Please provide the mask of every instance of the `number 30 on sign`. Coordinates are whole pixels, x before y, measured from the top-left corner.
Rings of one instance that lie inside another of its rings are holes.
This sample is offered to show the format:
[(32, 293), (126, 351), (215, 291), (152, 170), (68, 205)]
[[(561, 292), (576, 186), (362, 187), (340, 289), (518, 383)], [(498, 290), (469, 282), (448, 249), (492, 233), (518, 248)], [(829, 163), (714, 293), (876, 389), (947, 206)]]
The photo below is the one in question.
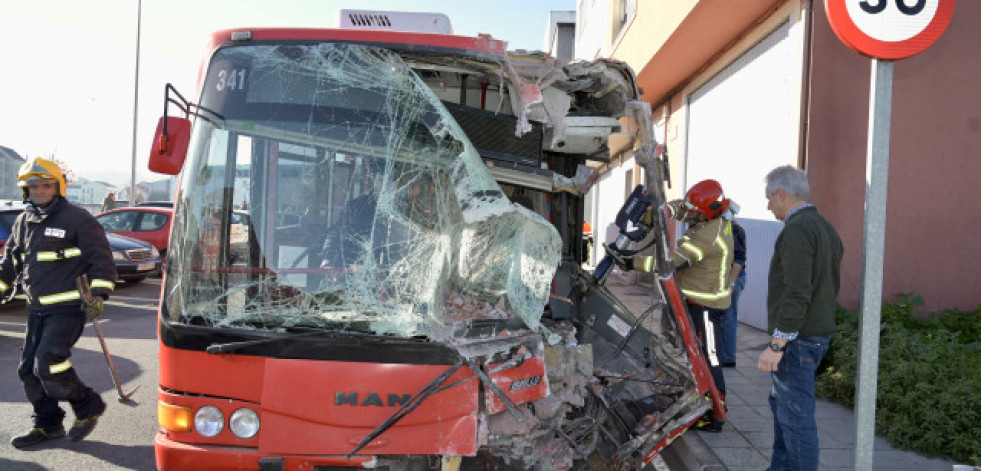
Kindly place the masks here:
[(950, 22), (954, 10), (955, 0), (825, 0), (826, 12), (832, 28), (842, 42), (855, 51), (870, 57), (888, 60), (896, 60), (910, 57), (927, 49), (940, 37)]

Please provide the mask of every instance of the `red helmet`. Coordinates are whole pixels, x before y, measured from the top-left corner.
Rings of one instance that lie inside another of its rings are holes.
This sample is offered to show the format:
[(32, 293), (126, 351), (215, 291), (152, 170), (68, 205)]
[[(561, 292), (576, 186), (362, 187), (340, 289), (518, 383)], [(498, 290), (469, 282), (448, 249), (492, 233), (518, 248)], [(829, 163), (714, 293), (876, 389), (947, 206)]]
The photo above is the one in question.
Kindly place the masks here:
[(686, 194), (685, 199), (681, 206), (684, 210), (696, 212), (703, 214), (707, 220), (712, 220), (722, 215), (730, 207), (730, 200), (725, 198), (723, 190), (720, 184), (716, 180), (708, 179), (700, 182), (691, 187)]

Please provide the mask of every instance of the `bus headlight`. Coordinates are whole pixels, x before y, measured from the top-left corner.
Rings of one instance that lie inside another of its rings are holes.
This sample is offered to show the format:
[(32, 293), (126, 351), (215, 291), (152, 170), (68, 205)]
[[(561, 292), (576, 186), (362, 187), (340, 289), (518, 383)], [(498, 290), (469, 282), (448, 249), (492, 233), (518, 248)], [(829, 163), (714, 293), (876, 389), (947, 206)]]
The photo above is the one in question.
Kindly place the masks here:
[(260, 429), (260, 422), (257, 413), (250, 409), (242, 408), (232, 413), (229, 422), (229, 427), (233, 434), (240, 438), (246, 439), (254, 437)]
[(208, 437), (213, 437), (217, 435), (222, 431), (224, 424), (224, 418), (222, 412), (217, 408), (213, 406), (204, 406), (198, 410), (194, 417), (194, 426), (196, 431), (203, 436)]

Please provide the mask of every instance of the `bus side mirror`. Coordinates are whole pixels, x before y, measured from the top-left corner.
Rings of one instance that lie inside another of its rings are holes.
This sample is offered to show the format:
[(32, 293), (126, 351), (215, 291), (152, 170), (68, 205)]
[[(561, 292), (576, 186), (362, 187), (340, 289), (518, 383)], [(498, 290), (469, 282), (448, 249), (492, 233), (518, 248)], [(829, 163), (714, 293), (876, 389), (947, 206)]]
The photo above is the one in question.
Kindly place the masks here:
[(171, 175), (179, 174), (185, 160), (190, 138), (191, 121), (186, 118), (165, 116), (159, 120), (153, 141), (148, 167), (153, 172)]

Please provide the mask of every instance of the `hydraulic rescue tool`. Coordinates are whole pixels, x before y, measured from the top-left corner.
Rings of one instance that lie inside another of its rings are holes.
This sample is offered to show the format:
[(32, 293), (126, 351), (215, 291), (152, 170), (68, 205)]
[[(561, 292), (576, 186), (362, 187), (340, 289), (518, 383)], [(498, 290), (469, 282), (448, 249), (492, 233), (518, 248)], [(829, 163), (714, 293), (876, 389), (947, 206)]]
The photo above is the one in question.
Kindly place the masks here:
[(605, 244), (603, 246), (607, 254), (599, 263), (593, 274), (593, 278), (596, 283), (602, 284), (612, 268), (614, 263), (628, 270), (633, 268), (631, 257), (642, 250), (625, 250), (630, 242), (639, 242), (646, 238), (651, 229), (650, 225), (643, 220), (652, 202), (652, 197), (648, 195), (644, 185), (637, 185), (628, 197), (616, 216), (615, 223), (621, 232), (613, 243)]

